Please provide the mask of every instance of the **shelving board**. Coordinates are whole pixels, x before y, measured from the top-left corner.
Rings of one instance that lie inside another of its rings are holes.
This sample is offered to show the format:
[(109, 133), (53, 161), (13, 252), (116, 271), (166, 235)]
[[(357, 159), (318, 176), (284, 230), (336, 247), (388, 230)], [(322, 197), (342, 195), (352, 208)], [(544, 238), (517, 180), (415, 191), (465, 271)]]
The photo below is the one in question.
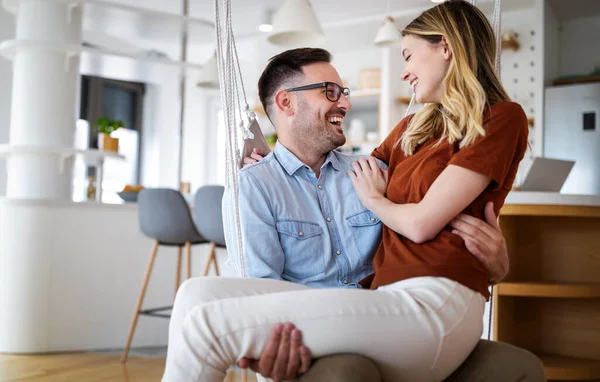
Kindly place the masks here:
[(600, 209), (596, 206), (574, 205), (552, 205), (514, 204), (505, 204), (499, 214), (506, 216), (544, 216), (567, 217), (600, 217)]
[(410, 96), (401, 96), (396, 98), (396, 102), (404, 104), (409, 105), (412, 97)]
[[(110, 9), (125, 11), (142, 15), (158, 18), (166, 19), (188, 24), (192, 24), (205, 25), (214, 28), (214, 24), (212, 21), (206, 20), (200, 18), (180, 15), (173, 13), (161, 11), (143, 7), (138, 7), (111, 1), (99, 0), (58, 0), (73, 6), (78, 5), (102, 7)], [(3, 0), (3, 6), (5, 9), (13, 14), (17, 12), (21, 0)]]
[(543, 362), (546, 373), (546, 378), (549, 380), (562, 380), (566, 381), (587, 380), (593, 380), (600, 379), (600, 360), (580, 358), (546, 354), (538, 354), (538, 356)]
[(354, 90), (350, 89), (350, 95), (351, 99), (358, 98), (367, 98), (372, 97), (376, 98), (380, 96), (382, 90), (378, 89), (358, 89)]
[(497, 285), (499, 295), (502, 296), (528, 297), (547, 298), (600, 298), (600, 284), (570, 283), (551, 283), (517, 282), (504, 282)]
[(600, 82), (600, 74), (596, 75), (594, 75), (578, 77), (559, 79), (554, 81), (553, 84), (556, 85), (567, 85), (584, 83), (599, 82)]
[(128, 53), (120, 51), (102, 48), (95, 48), (65, 44), (48, 44), (47, 42), (32, 40), (8, 40), (0, 43), (0, 53), (7, 58), (13, 60), (17, 49), (38, 49), (47, 50), (64, 53), (67, 58), (81, 53), (114, 56), (136, 60), (156, 63), (174, 66), (187, 69), (195, 69), (200, 70), (204, 66), (196, 63), (176, 61), (166, 58), (154, 57), (136, 53)]

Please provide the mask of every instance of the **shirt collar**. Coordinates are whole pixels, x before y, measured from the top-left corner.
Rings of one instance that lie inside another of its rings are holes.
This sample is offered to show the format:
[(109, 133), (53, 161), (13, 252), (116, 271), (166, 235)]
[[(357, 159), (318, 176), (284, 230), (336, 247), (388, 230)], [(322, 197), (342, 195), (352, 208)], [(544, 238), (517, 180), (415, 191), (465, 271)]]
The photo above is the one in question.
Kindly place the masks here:
[[(299, 160), (296, 156), (278, 141), (275, 146), (274, 153), (275, 157), (285, 170), (290, 176), (294, 174), (298, 169), (306, 166), (303, 162)], [(326, 160), (321, 168), (323, 169), (329, 162), (334, 169), (339, 171), (340, 169), (339, 161), (334, 151), (328, 153)]]

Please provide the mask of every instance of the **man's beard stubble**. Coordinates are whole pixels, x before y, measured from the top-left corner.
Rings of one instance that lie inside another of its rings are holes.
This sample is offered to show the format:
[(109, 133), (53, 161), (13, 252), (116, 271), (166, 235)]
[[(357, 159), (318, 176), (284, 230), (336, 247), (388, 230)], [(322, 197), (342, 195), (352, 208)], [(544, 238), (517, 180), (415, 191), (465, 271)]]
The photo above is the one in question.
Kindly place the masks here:
[[(319, 154), (324, 155), (333, 150), (345, 144), (346, 140), (345, 136), (339, 136), (333, 132), (329, 123), (321, 118), (318, 113), (312, 110), (306, 99), (301, 98), (299, 101), (299, 114), (292, 129), (292, 133), (296, 142), (302, 146), (309, 150), (318, 150)], [(338, 111), (338, 113), (344, 115), (344, 112)]]

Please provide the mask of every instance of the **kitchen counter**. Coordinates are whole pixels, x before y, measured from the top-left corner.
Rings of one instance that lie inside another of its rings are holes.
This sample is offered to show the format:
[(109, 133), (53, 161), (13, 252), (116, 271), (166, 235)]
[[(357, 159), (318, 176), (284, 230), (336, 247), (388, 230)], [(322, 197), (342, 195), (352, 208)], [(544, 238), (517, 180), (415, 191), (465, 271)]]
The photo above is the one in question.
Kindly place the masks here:
[(521, 204), (524, 205), (555, 205), (578, 206), (600, 206), (600, 195), (587, 195), (565, 194), (546, 192), (511, 191), (508, 195), (505, 202), (505, 205)]
[[(78, 203), (54, 200), (24, 200), (0, 198), (0, 308), (0, 353), (39, 353), (59, 351), (118, 348), (123, 348), (153, 242), (140, 232), (138, 224), (138, 207), (137, 203), (119, 204)], [(167, 306), (173, 303), (175, 288), (176, 248), (160, 247), (146, 295), (144, 308)], [(168, 320), (141, 316), (132, 346), (163, 346), (167, 343)], [(199, 275), (208, 253), (209, 244), (192, 246), (192, 275)], [(225, 250), (218, 253), (222, 274), (227, 274)]]

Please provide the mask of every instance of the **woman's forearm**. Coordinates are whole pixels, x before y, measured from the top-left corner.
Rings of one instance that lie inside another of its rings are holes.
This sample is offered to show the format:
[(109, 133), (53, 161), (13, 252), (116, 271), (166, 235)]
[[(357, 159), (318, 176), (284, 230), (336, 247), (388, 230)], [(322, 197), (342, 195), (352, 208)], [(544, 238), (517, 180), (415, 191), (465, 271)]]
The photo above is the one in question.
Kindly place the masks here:
[(389, 228), (416, 243), (422, 243), (436, 235), (429, 232), (423, 212), (423, 209), (417, 204), (397, 204), (382, 196), (377, 198), (372, 198), (364, 205), (370, 210)]

